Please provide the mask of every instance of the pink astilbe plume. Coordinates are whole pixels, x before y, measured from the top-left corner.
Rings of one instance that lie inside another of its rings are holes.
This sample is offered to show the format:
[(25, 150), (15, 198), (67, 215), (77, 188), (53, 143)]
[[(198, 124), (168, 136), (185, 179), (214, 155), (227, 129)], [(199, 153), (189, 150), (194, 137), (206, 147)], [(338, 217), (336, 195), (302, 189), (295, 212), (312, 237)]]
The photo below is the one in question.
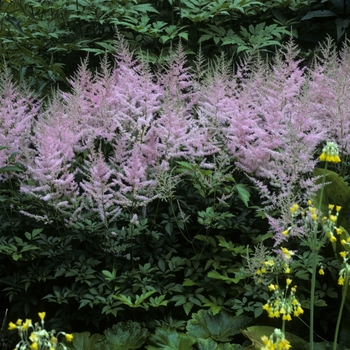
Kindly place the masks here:
[[(253, 178), (262, 180), (255, 181), (265, 199), (264, 210), (268, 213), (279, 209), (282, 214), (281, 219), (270, 218), (270, 222), (278, 240), (278, 233), (283, 231), (285, 226), (288, 222), (288, 209), (295, 201), (302, 200), (316, 191), (313, 181), (308, 181), (316, 164), (315, 148), (327, 136), (323, 125), (317, 118), (314, 110), (308, 109), (308, 81), (304, 71), (299, 66), (299, 62), (296, 58), (298, 53), (293, 46), (289, 44), (284, 55), (277, 57), (271, 66), (259, 60), (253, 65), (249, 65), (249, 75), (245, 64), (239, 68), (236, 74), (231, 76), (232, 80), (222, 77), (222, 84), (216, 82), (215, 87), (209, 86), (199, 103), (200, 117), (208, 125), (214, 122), (212, 129), (218, 128), (221, 132), (216, 137), (227, 149), (237, 167), (245, 171)], [(230, 92), (231, 86), (236, 92)]]
[[(79, 185), (83, 190), (83, 200), (85, 208), (90, 211), (98, 213), (99, 217), (106, 227), (109, 227), (109, 222), (114, 220), (122, 211), (118, 205), (117, 194), (114, 190), (111, 179), (117, 176), (115, 169), (112, 169), (104, 160), (101, 151), (97, 152), (90, 148), (90, 154), (87, 160), (85, 160), (83, 168), (81, 171), (84, 178)], [(87, 201), (84, 200), (85, 197)]]
[(136, 143), (133, 148), (128, 154), (128, 156), (121, 164), (118, 156), (112, 157), (110, 160), (112, 164), (119, 171), (116, 174), (116, 178), (111, 181), (116, 189), (116, 200), (119, 205), (125, 207), (133, 207), (144, 206), (158, 197), (154, 190), (156, 186), (155, 175), (156, 169), (150, 169), (147, 162), (147, 158), (143, 154), (140, 144)]
[(317, 119), (321, 122), (328, 134), (327, 139), (336, 141), (342, 153), (349, 154), (350, 150), (350, 88), (350, 49), (349, 42), (345, 42), (341, 51), (339, 52), (335, 49), (333, 41), (329, 40), (322, 48), (322, 55), (315, 63), (310, 73), (309, 108), (313, 109)]
[(150, 141), (157, 141), (159, 150), (164, 159), (167, 161), (172, 158), (185, 157), (183, 158), (193, 159), (198, 156), (213, 154), (217, 149), (213, 144), (211, 137), (206, 128), (202, 128), (196, 117), (195, 104), (196, 106), (199, 96), (199, 91), (194, 90), (197, 84), (186, 66), (186, 59), (181, 44), (176, 51), (170, 57), (166, 65), (157, 75), (158, 80), (164, 90), (164, 94), (162, 98), (162, 108), (159, 116), (154, 123), (150, 131)]
[[(11, 77), (9, 72), (6, 68), (1, 74), (0, 93), (0, 146), (5, 146), (6, 148), (0, 151), (0, 168), (6, 165), (9, 156), (16, 152), (18, 152), (15, 160), (20, 160), (23, 155), (28, 149), (30, 145), (30, 137), (32, 125), (35, 116), (37, 115), (41, 105), (33, 100), (29, 91), (22, 87), (17, 86), (11, 82)], [(6, 178), (8, 174), (0, 174), (0, 180)]]
[(76, 135), (72, 126), (72, 121), (64, 112), (64, 105), (58, 99), (54, 99), (51, 104), (44, 113), (39, 116), (33, 128), (33, 135), (31, 138), (32, 150), (28, 153), (25, 161), (26, 173), (21, 179), (21, 190), (23, 193), (30, 194), (45, 201), (49, 202), (56, 207), (67, 207), (69, 202), (74, 202), (78, 193), (78, 188), (75, 180), (74, 157), (74, 145), (79, 141), (79, 135)]

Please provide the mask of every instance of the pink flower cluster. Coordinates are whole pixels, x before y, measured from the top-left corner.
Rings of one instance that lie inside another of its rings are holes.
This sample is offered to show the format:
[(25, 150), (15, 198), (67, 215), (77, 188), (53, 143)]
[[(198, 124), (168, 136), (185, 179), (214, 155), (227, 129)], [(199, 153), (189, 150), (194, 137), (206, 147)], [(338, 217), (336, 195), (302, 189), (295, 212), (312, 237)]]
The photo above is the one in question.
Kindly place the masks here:
[[(210, 164), (210, 156), (220, 152), (227, 153), (227, 160), (251, 176), (262, 191), (267, 208), (288, 208), (296, 200), (298, 188), (307, 192), (316, 189), (310, 175), (316, 164), (315, 148), (327, 139), (336, 141), (343, 152), (350, 153), (349, 83), (350, 69), (350, 49), (345, 47), (340, 58), (333, 55), (330, 48), (324, 50), (325, 59), (306, 71), (297, 58), (298, 51), (290, 43), (271, 65), (258, 60), (243, 62), (233, 73), (230, 67), (220, 62), (213, 68), (205, 71), (198, 81), (186, 66), (186, 59), (181, 47), (169, 59), (168, 64), (153, 74), (147, 65), (134, 59), (124, 43), (120, 43), (114, 68), (103, 60), (100, 73), (94, 75), (87, 69), (87, 62), (83, 63), (71, 81), (72, 89), (70, 93), (58, 92), (49, 105), (42, 109), (29, 98), (27, 93), (16, 88), (6, 74), (1, 85), (0, 108), (0, 145), (8, 147), (5, 152), (0, 151), (0, 166), (6, 165), (6, 159), (11, 152), (17, 152), (27, 171), (20, 179), (22, 191), (45, 201), (63, 212), (71, 212), (71, 221), (78, 217), (83, 210), (95, 211), (106, 225), (117, 217), (124, 207), (140, 207), (157, 198), (157, 174), (168, 171), (174, 160), (185, 159), (189, 161)], [(271, 224), (277, 232), (281, 223), (271, 218)]]

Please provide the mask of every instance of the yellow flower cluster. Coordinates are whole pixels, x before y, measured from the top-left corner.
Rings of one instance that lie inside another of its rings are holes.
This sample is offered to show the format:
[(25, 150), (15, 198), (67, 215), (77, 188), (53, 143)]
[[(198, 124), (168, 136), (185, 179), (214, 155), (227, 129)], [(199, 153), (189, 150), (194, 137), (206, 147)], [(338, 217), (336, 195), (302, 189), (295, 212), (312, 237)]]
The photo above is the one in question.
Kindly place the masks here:
[[(267, 303), (263, 305), (263, 309), (267, 311), (269, 317), (273, 318), (277, 318), (282, 317), (282, 320), (291, 321), (292, 319), (292, 315), (297, 318), (299, 315), (304, 313), (304, 311), (301, 307), (301, 305), (295, 296), (296, 290), (296, 286), (290, 287), (292, 280), (288, 278), (286, 280), (286, 288), (285, 292), (280, 291), (278, 285), (271, 284), (269, 287), (270, 291), (274, 291), (274, 295), (269, 299)], [(289, 288), (290, 289), (289, 296), (288, 294)]]
[[(324, 228), (327, 232), (327, 236), (331, 242), (336, 242), (337, 240), (333, 232), (335, 231), (338, 235), (342, 234), (343, 230), (340, 228), (336, 227), (336, 224), (338, 219), (339, 213), (342, 207), (340, 206), (336, 206), (333, 204), (329, 204), (328, 207), (329, 211), (328, 212), (328, 218), (326, 217), (322, 218)], [(336, 212), (334, 216), (333, 212), (335, 206)]]
[(256, 270), (256, 274), (259, 275), (265, 274), (269, 272), (271, 272), (271, 269), (272, 271), (275, 264), (274, 260), (270, 259), (265, 261), (264, 261), (260, 267)]
[[(14, 350), (21, 349), (42, 350), (55, 350), (59, 343), (64, 350), (67, 347), (63, 344), (58, 342), (58, 336), (63, 335), (68, 342), (73, 341), (73, 335), (64, 332), (60, 332), (55, 336), (56, 331), (47, 332), (44, 328), (44, 319), (47, 313), (43, 312), (39, 312), (38, 314), (41, 321), (41, 328), (37, 322), (34, 327), (30, 319), (28, 319), (24, 322), (20, 319), (17, 320), (16, 323), (10, 322), (8, 329), (13, 330), (18, 329), (21, 340), (16, 346)], [(28, 337), (28, 331), (31, 327), (32, 331)]]
[(260, 349), (263, 350), (288, 350), (292, 347), (290, 343), (285, 337), (282, 331), (278, 329), (275, 329), (273, 334), (269, 337), (265, 336), (265, 335), (261, 337), (262, 342), (263, 340), (264, 346)]
[(326, 146), (323, 149), (321, 154), (319, 158), (322, 161), (335, 163), (339, 163), (341, 161), (339, 157), (339, 150), (337, 145), (333, 142), (327, 142)]
[[(345, 267), (344, 268), (340, 270), (339, 275), (338, 284), (340, 285), (344, 285), (344, 283), (347, 279), (349, 282), (349, 286), (350, 284), (349, 278), (350, 274), (350, 266), (347, 262), (349, 258), (348, 253), (350, 252), (346, 251), (343, 251), (339, 253), (340, 255), (343, 259)], [(350, 241), (350, 238), (349, 238), (345, 241), (346, 240), (342, 240), (342, 244), (345, 245), (349, 245)]]

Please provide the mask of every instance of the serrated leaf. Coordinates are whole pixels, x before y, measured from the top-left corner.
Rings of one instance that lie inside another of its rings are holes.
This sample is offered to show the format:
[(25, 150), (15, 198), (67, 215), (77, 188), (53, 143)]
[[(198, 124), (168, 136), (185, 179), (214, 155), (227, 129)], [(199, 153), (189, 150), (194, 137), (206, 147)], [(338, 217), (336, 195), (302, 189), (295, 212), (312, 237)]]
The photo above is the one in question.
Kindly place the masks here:
[(172, 350), (192, 350), (193, 346), (196, 342), (196, 339), (172, 329), (162, 328), (157, 328), (154, 335), (153, 333), (148, 340), (150, 344), (146, 346), (146, 349), (151, 350), (157, 350), (161, 349)]
[(71, 343), (65, 343), (66, 346), (68, 350), (96, 350), (101, 349), (102, 342), (103, 338), (103, 336), (99, 334), (92, 334), (92, 336), (90, 332), (84, 332), (80, 333), (73, 333), (73, 339)]
[(244, 315), (234, 316), (224, 311), (222, 311), (215, 315), (210, 311), (205, 310), (201, 310), (197, 313), (192, 314), (192, 319), (188, 321), (186, 328), (187, 330), (187, 334), (195, 338), (202, 338), (204, 339), (211, 338), (217, 341), (223, 342), (227, 342), (231, 341), (233, 336), (240, 333), (240, 330), (248, 325), (252, 318)]

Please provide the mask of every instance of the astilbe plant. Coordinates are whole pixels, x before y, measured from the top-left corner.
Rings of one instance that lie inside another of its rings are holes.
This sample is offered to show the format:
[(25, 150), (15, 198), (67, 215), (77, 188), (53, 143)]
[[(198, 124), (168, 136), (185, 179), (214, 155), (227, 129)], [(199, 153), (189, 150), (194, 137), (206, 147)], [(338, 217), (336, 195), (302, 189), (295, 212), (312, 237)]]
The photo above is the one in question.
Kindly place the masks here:
[(216, 71), (201, 95), (198, 105), (201, 122), (213, 132), (213, 137), (221, 143), (221, 147), (225, 147), (234, 161), (236, 166), (250, 175), (259, 188), (265, 200), (264, 209), (267, 214), (277, 209), (283, 213), (282, 219), (270, 217), (270, 221), (277, 241), (284, 237), (277, 236), (286, 220), (290, 220), (289, 208), (296, 199), (316, 190), (311, 174), (316, 164), (314, 153), (315, 149), (326, 135), (326, 131), (320, 120), (308, 108), (308, 81), (304, 69), (300, 68), (300, 63), (297, 59), (298, 52), (293, 45), (289, 43), (283, 56), (277, 56), (274, 62), (271, 66), (261, 61), (240, 66), (236, 73), (227, 78), (227, 71), (223, 71), (220, 78)]
[[(28, 150), (30, 146), (30, 137), (31, 129), (34, 118), (40, 110), (40, 103), (35, 101), (31, 93), (23, 86), (17, 86), (12, 83), (10, 74), (8, 69), (6, 67), (2, 74), (0, 85), (0, 142), (0, 146), (6, 147), (0, 153), (0, 167), (5, 167), (10, 156), (16, 153), (15, 160), (19, 160)], [(2, 173), (0, 176), (0, 180), (4, 180), (8, 175), (8, 173)]]

